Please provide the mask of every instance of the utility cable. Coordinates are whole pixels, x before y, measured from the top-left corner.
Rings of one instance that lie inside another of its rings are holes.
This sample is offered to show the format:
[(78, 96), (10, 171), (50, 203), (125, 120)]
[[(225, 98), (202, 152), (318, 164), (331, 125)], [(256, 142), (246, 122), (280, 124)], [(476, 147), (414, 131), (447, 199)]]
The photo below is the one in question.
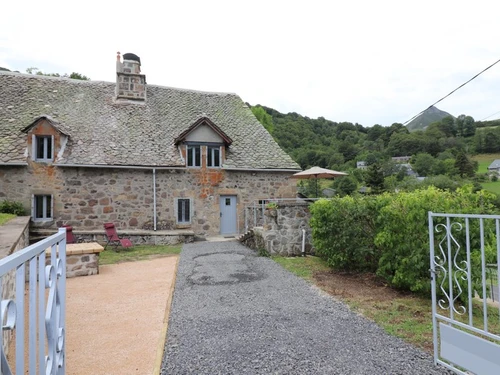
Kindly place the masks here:
[(410, 119), (403, 123), (403, 125), (405, 125), (410, 122), (429, 109), (443, 100), (448, 97), (461, 88), (476, 78), (487, 70), (494, 66), (495, 65), (500, 62), (500, 59), (495, 62), (480, 72), (464, 83), (459, 86), (448, 94), (437, 101)]
[(486, 117), (479, 121), (483, 121), (499, 113), (500, 113), (500, 111), (499, 111), (497, 112), (496, 112)]

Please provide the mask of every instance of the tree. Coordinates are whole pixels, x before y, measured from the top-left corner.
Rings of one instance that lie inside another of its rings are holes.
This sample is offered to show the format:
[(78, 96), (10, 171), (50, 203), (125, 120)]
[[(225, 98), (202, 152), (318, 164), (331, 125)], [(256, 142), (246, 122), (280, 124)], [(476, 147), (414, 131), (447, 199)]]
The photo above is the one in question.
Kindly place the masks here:
[(428, 176), (430, 175), (432, 170), (435, 163), (435, 160), (430, 154), (426, 153), (419, 153), (412, 158), (412, 163), (411, 163), (414, 170), (421, 176)]
[(381, 194), (384, 190), (384, 176), (383, 172), (381, 168), (378, 164), (372, 164), (367, 170), (366, 174), (365, 179), (366, 184), (371, 188), (371, 192), (375, 194)]
[(463, 151), (459, 151), (457, 154), (455, 161), (455, 166), (458, 171), (459, 174), (462, 178), (467, 177), (472, 177), (475, 175), (475, 171), (476, 169), (473, 163), (471, 162)]
[(251, 109), (253, 114), (264, 127), (268, 132), (272, 134), (274, 129), (274, 126), (272, 118), (261, 106), (252, 106)]
[(333, 187), (340, 196), (350, 195), (356, 191), (358, 186), (357, 187), (357, 182), (355, 178), (351, 176), (345, 176), (334, 180)]
[(66, 73), (62, 75), (58, 73), (45, 73), (36, 67), (31, 67), (26, 69), (26, 72), (29, 74), (57, 77), (61, 77), (73, 79), (84, 80), (90, 80), (90, 78), (86, 76), (76, 72), (73, 72), (69, 75)]

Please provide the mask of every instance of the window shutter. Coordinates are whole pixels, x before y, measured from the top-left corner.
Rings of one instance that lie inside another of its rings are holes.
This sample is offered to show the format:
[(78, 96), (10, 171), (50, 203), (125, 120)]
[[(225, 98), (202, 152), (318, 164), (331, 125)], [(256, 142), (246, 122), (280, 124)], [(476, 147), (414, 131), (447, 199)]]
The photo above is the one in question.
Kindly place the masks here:
[(32, 135), (32, 154), (31, 156), (32, 160), (36, 160), (36, 136), (34, 135)]
[(35, 196), (36, 195), (32, 194), (31, 207), (31, 217), (33, 221), (35, 217)]

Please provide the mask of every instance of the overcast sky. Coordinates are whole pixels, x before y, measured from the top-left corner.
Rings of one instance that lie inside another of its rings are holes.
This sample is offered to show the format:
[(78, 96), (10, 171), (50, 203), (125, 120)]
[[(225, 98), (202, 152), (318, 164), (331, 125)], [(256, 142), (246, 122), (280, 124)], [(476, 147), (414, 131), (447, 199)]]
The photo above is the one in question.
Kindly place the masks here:
[[(500, 58), (500, 4), (498, 0), (483, 1), (407, 0), (254, 1), (194, 1), (174, 0), (110, 1), (106, 0), (81, 2), (52, 0), (40, 1), (26, 0), (22, 2), (8, 1), (1, 4), (0, 41), (0, 66), (23, 72), (29, 67), (37, 67), (45, 72), (70, 73), (74, 71), (87, 75), (93, 80), (115, 81), (116, 52), (132, 52), (141, 57), (142, 71), (150, 84), (207, 91), (234, 92), (251, 105), (260, 104), (285, 112), (296, 112), (311, 118), (322, 116), (330, 120), (357, 122), (365, 126), (404, 122)], [(500, 118), (500, 63), (436, 106), (456, 116), (463, 113), (479, 120)]]

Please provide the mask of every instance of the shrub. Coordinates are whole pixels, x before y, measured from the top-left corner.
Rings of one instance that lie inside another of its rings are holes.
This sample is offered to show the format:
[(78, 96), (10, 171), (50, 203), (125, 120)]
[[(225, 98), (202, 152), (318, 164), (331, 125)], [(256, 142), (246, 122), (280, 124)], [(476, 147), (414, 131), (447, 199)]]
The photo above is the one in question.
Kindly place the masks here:
[(25, 210), (22, 204), (19, 202), (18, 202), (6, 200), (0, 202), (0, 213), (4, 213), (13, 214), (18, 216), (22, 216), (25, 214)]
[[(318, 255), (327, 261), (328, 265), (335, 269), (353, 271), (374, 271), (391, 285), (397, 288), (430, 295), (430, 269), (428, 212), (480, 214), (493, 214), (498, 198), (493, 194), (486, 191), (475, 192), (473, 185), (465, 185), (454, 192), (440, 190), (434, 187), (411, 192), (354, 198), (348, 197), (317, 201), (310, 208), (312, 216), (310, 221), (314, 244)], [(480, 248), (479, 221), (470, 219), (470, 234), (472, 279), (474, 283), (480, 280)], [(496, 241), (494, 223), (484, 223), (486, 263), (496, 263)], [(453, 235), (461, 249), (465, 249), (465, 225), (462, 221), (462, 225), (453, 225)], [(462, 250), (451, 260), (460, 265), (465, 260), (466, 252)], [(438, 284), (447, 289), (447, 279), (442, 279), (444, 273), (438, 276)], [(445, 235), (443, 231), (435, 234), (436, 244)], [(462, 290), (466, 290), (466, 280), (458, 277)], [(434, 225), (445, 223), (441, 218), (435, 218)], [(454, 296), (459, 295), (455, 284)], [(439, 245), (434, 248), (438, 256)], [(466, 299), (466, 295), (462, 294), (459, 299)]]
[(387, 194), (379, 197), (372, 196), (364, 197), (351, 197), (335, 198), (331, 200), (319, 200), (310, 207), (312, 216), (310, 221), (316, 253), (325, 260), (332, 268), (353, 271), (375, 271), (378, 263), (379, 254), (374, 244), (374, 237), (376, 233), (376, 214)]
[[(457, 189), (455, 193), (444, 191), (431, 187), (425, 190), (418, 190), (414, 192), (394, 195), (392, 200), (380, 210), (379, 217), (380, 225), (379, 230), (375, 237), (375, 245), (380, 248), (381, 254), (377, 274), (385, 279), (394, 287), (421, 293), (430, 293), (429, 272), (429, 242), (428, 211), (448, 213), (487, 214), (495, 213), (493, 203), (496, 198), (493, 194), (483, 191), (472, 193), (472, 185)], [(458, 241), (464, 242), (465, 231), (461, 231), (457, 236)], [(472, 248), (478, 249), (477, 244), (478, 238), (472, 237)], [(461, 255), (465, 255), (465, 251), (461, 251)], [(456, 262), (463, 260), (457, 258)], [(435, 224), (439, 224), (438, 219)], [(471, 232), (475, 232), (471, 227)]]

